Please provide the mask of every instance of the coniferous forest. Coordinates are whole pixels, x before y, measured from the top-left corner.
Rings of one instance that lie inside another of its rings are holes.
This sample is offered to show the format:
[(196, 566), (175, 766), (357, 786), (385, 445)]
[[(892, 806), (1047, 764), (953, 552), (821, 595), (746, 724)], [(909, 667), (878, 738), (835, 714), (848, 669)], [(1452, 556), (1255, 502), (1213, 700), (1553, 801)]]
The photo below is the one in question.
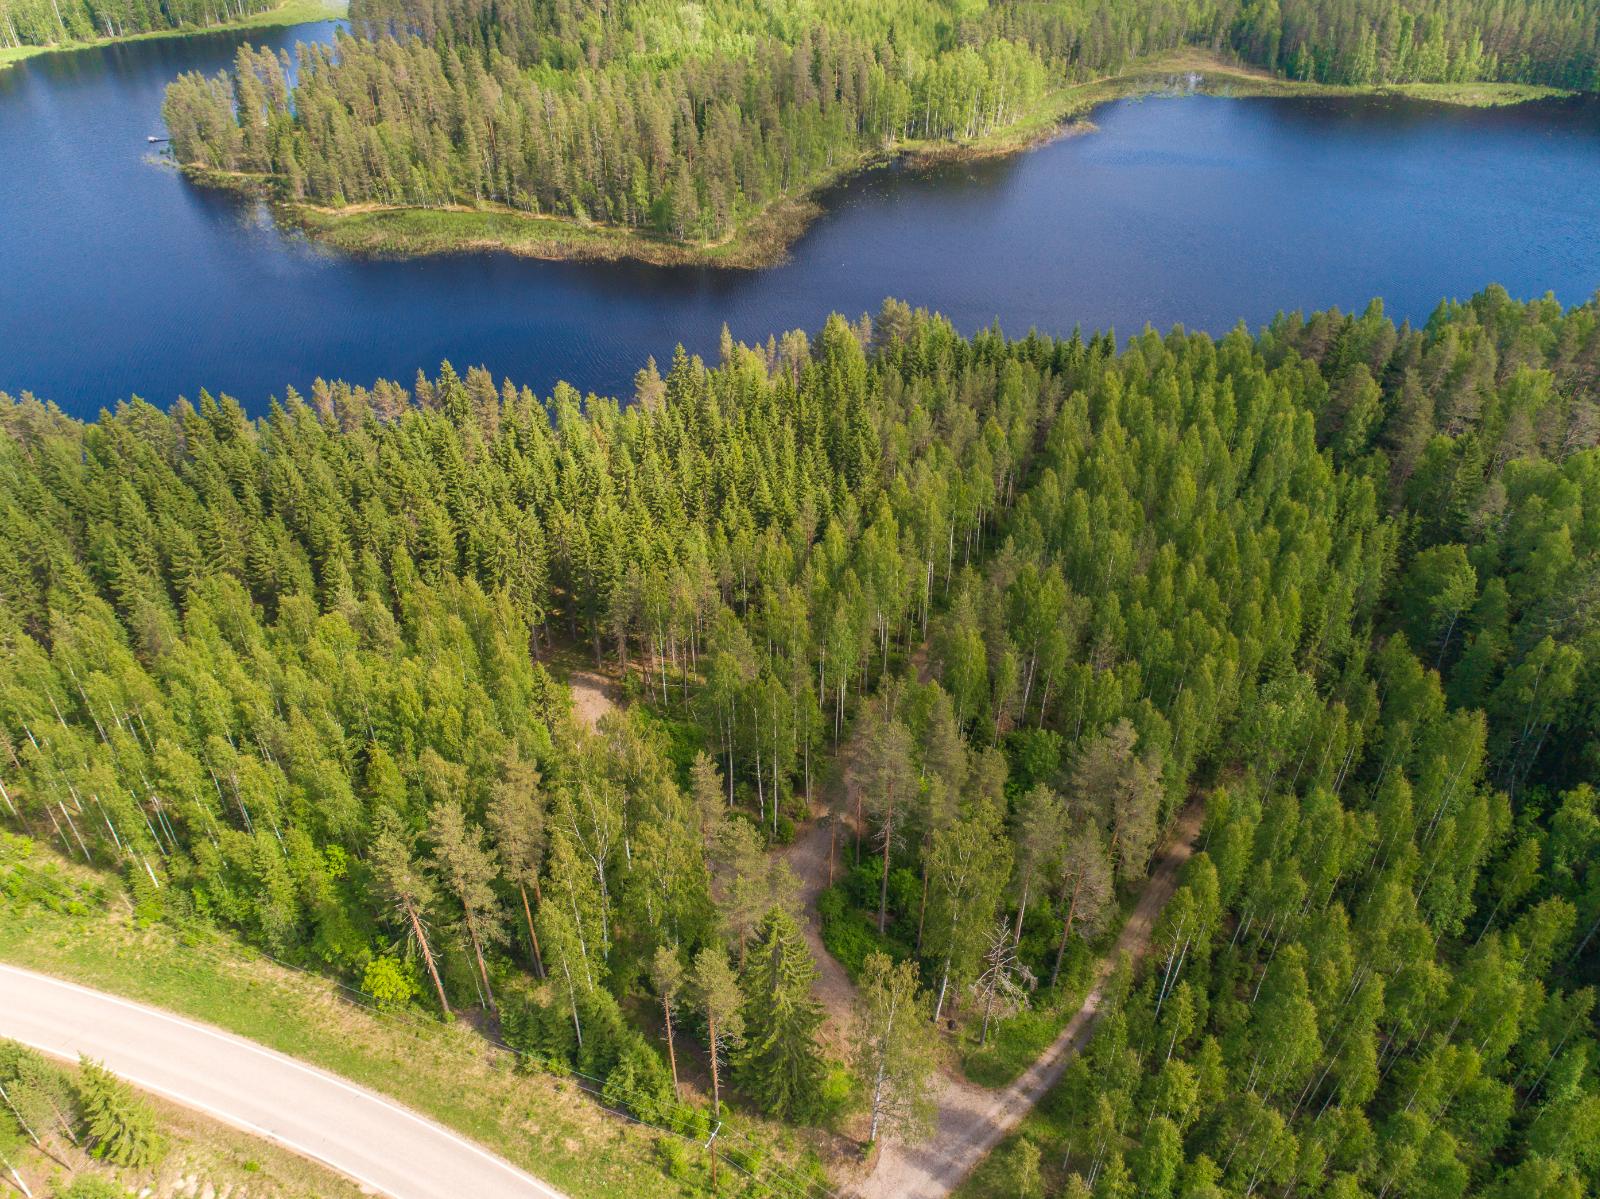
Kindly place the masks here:
[[(409, 385), (320, 383), (253, 422), (226, 396), (158, 409), (134, 400), (83, 424), (30, 397), (0, 399), (0, 819), (60, 855), (120, 873), (145, 920), (216, 926), (399, 1006), (487, 1012), (526, 1054), (604, 1079), (606, 1100), (653, 1121), (670, 1119), (687, 1045), (706, 1055), (711, 1097), (805, 1124), (833, 1104), (835, 1067), (783, 848), (819, 807), (832, 808), (830, 926), (858, 990), (844, 1062), (866, 1139), (912, 1140), (927, 1128), (930, 1027), (990, 1025), (1073, 984), (1183, 813), (1204, 826), (1141, 966), (1117, 971), (1095, 1036), (1049, 1101), (1067, 1132), (1043, 1157), (1050, 1195), (1580, 1198), (1600, 1193), (1600, 799), (1600, 304), (1517, 303), (1495, 288), (1398, 329), (1381, 310), (1282, 317), (1258, 334), (973, 338), (901, 303), (821, 330), (641, 370), (627, 404), (557, 388), (549, 398), (448, 364)], [(376, 62), (519, 62), (559, 92), (620, 69), (572, 27), (481, 23), (445, 5), (424, 42), (354, 41), (304, 79), (298, 117), (269, 123), (294, 146), (312, 96)], [(575, 663), (624, 679), (625, 701), (590, 727), (561, 680)], [(1040, 1149), (1016, 1151), (1016, 1195), (1041, 1193)]]
[(1592, 0), (1549, 0), (1512, 6), (1480, 0), (1215, 0), (1179, 6), (1160, 0), (1052, 0), (1048, 3), (748, 3), (738, 0), (686, 5), (649, 0), (612, 4), (523, 0), (487, 5), (474, 0), (353, 0), (351, 33), (332, 46), (301, 46), (297, 61), (242, 47), (234, 71), (210, 78), (191, 72), (171, 85), (164, 112), (178, 162), (208, 171), (270, 178), (288, 201), (335, 208), (372, 205), (433, 209), (489, 206), (649, 233), (672, 242), (717, 245), (783, 201), (799, 201), (821, 183), (887, 147), (963, 143), (1041, 124), (1063, 87), (1118, 75), (1144, 57), (1192, 46), (1294, 79), (1361, 86), (1395, 83), (1505, 81), (1588, 91), (1600, 87), (1600, 10)]

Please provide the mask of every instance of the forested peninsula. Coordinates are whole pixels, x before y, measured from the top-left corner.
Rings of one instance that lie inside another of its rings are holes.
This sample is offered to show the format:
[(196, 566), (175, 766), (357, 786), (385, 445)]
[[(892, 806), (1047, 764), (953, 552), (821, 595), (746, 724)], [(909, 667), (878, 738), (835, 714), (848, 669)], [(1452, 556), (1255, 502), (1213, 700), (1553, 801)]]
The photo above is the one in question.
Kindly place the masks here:
[(1600, 87), (1600, 3), (1576, 0), (1509, 7), (1486, 0), (1216, 0), (1176, 6), (1164, 0), (1055, 0), (1041, 5), (955, 0), (864, 5), (835, 0), (598, 3), (581, 0), (353, 0), (352, 31), (333, 46), (300, 47), (297, 62), (244, 48), (231, 74), (183, 76), (170, 87), (164, 110), (175, 157), (199, 181), (266, 192), (286, 219), (344, 248), (403, 254), (489, 245), (546, 257), (623, 257), (752, 266), (774, 262), (815, 211), (814, 192), (846, 173), (893, 155), (989, 153), (1032, 145), (1099, 100), (1198, 72), (1233, 90), (1419, 88), (1439, 98), (1481, 102)]
[[(1409, 328), (1367, 311), (1282, 317), (1257, 335), (972, 336), (901, 304), (820, 330), (640, 370), (631, 402), (531, 391), (447, 366), (408, 387), (320, 382), (253, 421), (225, 396), (158, 409), (135, 400), (84, 424), (27, 395), (0, 408), (0, 846), (29, 872), (0, 871), (0, 908), (43, 902), (92, 922), (95, 904), (31, 880), (93, 868), (147, 926), (222, 931), (417, 1017), (490, 1017), (526, 1060), (591, 1079), (605, 1103), (663, 1131), (669, 1193), (702, 1194), (712, 1122), (767, 1119), (766, 1132), (723, 1143), (769, 1194), (817, 1194), (819, 1183), (762, 1184), (791, 1130), (846, 1175), (856, 1147), (924, 1136), (939, 1068), (1004, 1082), (1066, 1015), (1175, 821), (1200, 830), (1142, 965), (1113, 972), (1094, 1037), (1027, 1137), (990, 1162), (973, 1194), (1240, 1199), (1267, 1191), (1344, 1199), (1583, 1199), (1600, 1193), (1600, 1071), (1593, 999), (1600, 965), (1600, 304), (1517, 303), (1495, 288)], [(822, 815), (828, 889), (805, 911), (785, 847)], [(565, 677), (577, 669), (609, 675), (620, 702), (604, 715), (575, 713)], [(818, 1003), (812, 917), (850, 980)]]

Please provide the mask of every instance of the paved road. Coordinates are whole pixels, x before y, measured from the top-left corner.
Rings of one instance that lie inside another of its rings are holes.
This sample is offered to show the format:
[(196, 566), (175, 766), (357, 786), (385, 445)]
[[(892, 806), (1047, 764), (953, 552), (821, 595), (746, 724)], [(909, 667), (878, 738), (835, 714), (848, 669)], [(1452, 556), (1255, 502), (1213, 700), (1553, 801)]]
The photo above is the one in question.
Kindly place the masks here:
[(1203, 807), (1196, 801), (1180, 815), (1113, 950), (1098, 965), (1092, 986), (1083, 1003), (1049, 1048), (1013, 1082), (1001, 1090), (987, 1090), (964, 1080), (947, 1076), (937, 1097), (937, 1131), (921, 1145), (887, 1144), (873, 1173), (856, 1190), (857, 1199), (945, 1199), (1000, 1141), (1015, 1127), (1061, 1077), (1071, 1060), (1087, 1041), (1098, 1018), (1106, 982), (1122, 953), (1138, 960), (1146, 950), (1157, 918), (1177, 887), (1182, 866), (1191, 855), (1204, 821)]
[(24, 1043), (52, 1056), (76, 1059), (80, 1053), (95, 1058), (138, 1087), (275, 1142), (342, 1173), (370, 1191), (402, 1199), (564, 1199), (562, 1194), (437, 1124), (367, 1090), (228, 1033), (148, 1007), (0, 963), (0, 1036)]

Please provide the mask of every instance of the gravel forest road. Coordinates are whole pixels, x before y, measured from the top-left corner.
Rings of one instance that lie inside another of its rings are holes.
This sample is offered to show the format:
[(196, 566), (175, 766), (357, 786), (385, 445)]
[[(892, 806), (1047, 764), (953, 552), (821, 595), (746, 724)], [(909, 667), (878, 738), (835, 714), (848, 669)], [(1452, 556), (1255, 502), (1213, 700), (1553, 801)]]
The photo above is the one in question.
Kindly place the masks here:
[(1205, 818), (1202, 805), (1193, 803), (1181, 813), (1112, 951), (1101, 961), (1084, 1002), (1052, 1044), (1023, 1074), (1005, 1088), (991, 1091), (947, 1075), (940, 1084), (936, 1132), (919, 1145), (890, 1144), (884, 1150), (873, 1173), (855, 1190), (859, 1199), (946, 1199), (994, 1146), (998, 1145), (1061, 1077), (1072, 1057), (1086, 1042), (1098, 1017), (1106, 982), (1123, 953), (1137, 959), (1146, 951), (1156, 920), (1177, 886), (1182, 867), (1191, 855)]

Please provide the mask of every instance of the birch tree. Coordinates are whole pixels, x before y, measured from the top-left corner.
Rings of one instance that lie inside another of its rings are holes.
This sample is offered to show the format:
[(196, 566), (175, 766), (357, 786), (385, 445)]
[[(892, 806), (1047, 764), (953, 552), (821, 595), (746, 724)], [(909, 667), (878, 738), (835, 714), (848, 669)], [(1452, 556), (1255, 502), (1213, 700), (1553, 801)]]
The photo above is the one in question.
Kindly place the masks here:
[(984, 948), (984, 936), (991, 923), (1010, 870), (1010, 849), (1001, 834), (998, 808), (987, 800), (975, 801), (967, 815), (934, 837), (930, 851), (930, 872), (932, 883), (932, 915), (927, 946), (940, 963), (938, 992), (934, 1010), (934, 1021), (941, 1019), (952, 979), (959, 984), (972, 977)]
[(872, 953), (865, 961), (856, 1002), (852, 1062), (868, 1099), (869, 1145), (886, 1136), (913, 1143), (932, 1131), (935, 1110), (932, 1093), (934, 1067), (933, 1044), (926, 1031), (928, 996), (920, 990), (916, 968), (911, 962), (894, 963), (886, 954)]

